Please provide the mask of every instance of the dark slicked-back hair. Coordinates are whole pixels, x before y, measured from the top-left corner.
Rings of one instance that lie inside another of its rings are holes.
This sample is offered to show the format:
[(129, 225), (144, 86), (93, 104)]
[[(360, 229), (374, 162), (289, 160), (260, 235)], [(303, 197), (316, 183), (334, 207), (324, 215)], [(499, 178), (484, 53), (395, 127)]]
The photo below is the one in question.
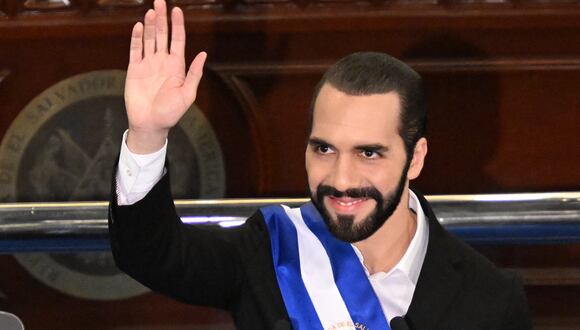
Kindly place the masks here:
[(328, 84), (340, 91), (349, 95), (360, 96), (393, 92), (398, 94), (401, 104), (400, 121), (398, 127), (399, 134), (404, 142), (408, 158), (412, 157), (415, 144), (425, 134), (426, 124), (426, 110), (422, 80), (418, 73), (404, 63), (393, 57), (383, 53), (369, 52), (362, 52), (349, 55), (341, 59), (326, 71), (316, 88), (311, 104), (310, 119), (310, 131), (312, 130), (314, 106), (319, 93), (324, 84)]

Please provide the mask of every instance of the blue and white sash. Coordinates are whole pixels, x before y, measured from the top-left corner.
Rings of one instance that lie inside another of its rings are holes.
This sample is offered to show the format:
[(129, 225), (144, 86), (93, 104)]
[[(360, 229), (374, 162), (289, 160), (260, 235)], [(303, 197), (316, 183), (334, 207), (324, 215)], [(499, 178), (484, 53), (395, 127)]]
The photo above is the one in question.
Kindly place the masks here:
[(378, 299), (355, 252), (350, 244), (338, 240), (329, 232), (318, 211), (310, 202), (299, 208), (291, 209), (285, 206), (272, 206), (261, 209), (269, 231), (275, 272), (285, 305), (294, 329), (299, 330), (367, 330), (390, 329)]

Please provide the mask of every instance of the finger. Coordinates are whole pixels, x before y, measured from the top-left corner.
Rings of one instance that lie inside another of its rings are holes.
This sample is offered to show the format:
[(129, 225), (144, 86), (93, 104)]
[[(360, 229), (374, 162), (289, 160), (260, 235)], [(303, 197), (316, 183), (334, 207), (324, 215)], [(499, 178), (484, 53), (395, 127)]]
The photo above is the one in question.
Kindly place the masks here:
[(156, 14), (156, 47), (158, 52), (167, 52), (168, 36), (167, 10), (165, 0), (154, 0), (154, 6)]
[(179, 7), (174, 7), (171, 14), (172, 26), (171, 50), (171, 54), (179, 56), (184, 56), (185, 44), (186, 35), (185, 32), (183, 12)]
[(132, 32), (130, 47), (129, 62), (131, 64), (135, 63), (139, 63), (142, 59), (143, 43), (143, 25), (140, 21), (134, 25)]
[(185, 99), (187, 103), (193, 103), (196, 97), (199, 84), (203, 74), (203, 67), (207, 57), (207, 54), (204, 52), (200, 52), (193, 60), (186, 77), (183, 87), (183, 94)]
[(147, 11), (145, 16), (144, 37), (144, 55), (145, 57), (153, 55), (155, 52), (155, 28), (156, 14), (154, 10), (151, 9)]

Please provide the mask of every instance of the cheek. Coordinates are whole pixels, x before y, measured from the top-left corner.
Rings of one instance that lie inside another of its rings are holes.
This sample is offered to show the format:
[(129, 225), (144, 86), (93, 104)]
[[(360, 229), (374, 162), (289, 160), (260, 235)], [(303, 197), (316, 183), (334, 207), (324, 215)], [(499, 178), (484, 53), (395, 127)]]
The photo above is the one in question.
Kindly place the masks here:
[(402, 169), (390, 167), (384, 168), (375, 168), (371, 171), (367, 171), (366, 177), (369, 184), (379, 190), (379, 191), (383, 196), (393, 191), (396, 187), (400, 179)]
[(324, 179), (324, 169), (320, 161), (316, 160), (314, 156), (310, 155), (310, 157), (307, 152), (305, 164), (308, 183), (311, 192), (315, 193), (318, 186)]

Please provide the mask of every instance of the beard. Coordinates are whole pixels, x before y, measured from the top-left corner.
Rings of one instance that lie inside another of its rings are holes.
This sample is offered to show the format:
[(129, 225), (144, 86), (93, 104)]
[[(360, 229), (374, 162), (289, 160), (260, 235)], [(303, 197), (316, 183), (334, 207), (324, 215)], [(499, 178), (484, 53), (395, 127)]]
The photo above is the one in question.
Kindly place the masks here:
[[(351, 188), (344, 191), (340, 191), (331, 186), (320, 184), (317, 188), (315, 196), (310, 192), (311, 200), (321, 215), (329, 231), (339, 240), (350, 243), (358, 242), (366, 239), (376, 232), (388, 219), (393, 214), (400, 202), (407, 178), (406, 173), (411, 163), (408, 161), (404, 168), (397, 185), (394, 190), (383, 196), (376, 187)], [(376, 206), (372, 212), (358, 223), (354, 223), (354, 215), (336, 215), (336, 220), (333, 220), (328, 210), (324, 204), (324, 197), (334, 197), (367, 198), (375, 200)]]

